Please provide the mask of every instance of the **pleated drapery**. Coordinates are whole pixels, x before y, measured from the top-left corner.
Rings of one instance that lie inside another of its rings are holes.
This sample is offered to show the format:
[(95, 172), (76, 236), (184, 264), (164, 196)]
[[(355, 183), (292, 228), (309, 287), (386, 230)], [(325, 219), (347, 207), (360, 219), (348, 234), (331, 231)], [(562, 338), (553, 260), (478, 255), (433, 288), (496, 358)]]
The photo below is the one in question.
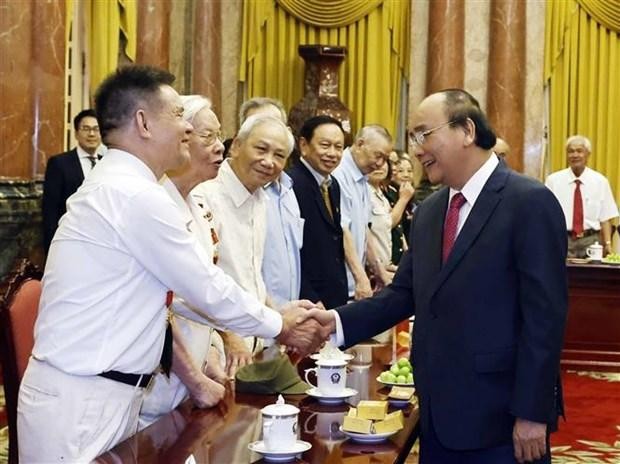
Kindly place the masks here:
[(383, 2), (383, 0), (276, 0), (279, 6), (280, 6), (299, 20), (312, 26), (333, 28), (346, 26), (361, 19), (368, 14)]
[(121, 43), (120, 39), (121, 35), (125, 41), (125, 53), (130, 60), (134, 61), (136, 56), (137, 28), (137, 9), (136, 0), (88, 0), (86, 4), (89, 40), (90, 91), (92, 96), (99, 85), (106, 76), (118, 67), (118, 57)]
[[(339, 27), (322, 27), (314, 26), (295, 16), (280, 5), (281, 0), (247, 0), (244, 5), (240, 81), (247, 83), (247, 97), (264, 96), (280, 99), (288, 109), (303, 97), (304, 62), (298, 55), (298, 46), (316, 44), (342, 46), (347, 47), (347, 56), (339, 72), (339, 97), (352, 111), (353, 131), (368, 123), (379, 123), (395, 134), (399, 115), (402, 83), (408, 72), (409, 50), (409, 1), (391, 0), (376, 2), (377, 6), (355, 22)], [(296, 5), (306, 5), (306, 9), (315, 8), (314, 13), (323, 14), (323, 10), (316, 11), (316, 3), (343, 4), (343, 1), (295, 0)], [(353, 7), (373, 3), (353, 0), (348, 3)]]
[(549, 153), (552, 172), (566, 167), (565, 142), (568, 136), (576, 134), (587, 136), (592, 141), (593, 147), (589, 165), (606, 176), (609, 180), (617, 201), (620, 200), (620, 141), (618, 125), (620, 118), (620, 34), (601, 23), (582, 6), (583, 0), (552, 0), (547, 3), (544, 77), (549, 89), (550, 100), (549, 115)]
[(616, 32), (620, 32), (620, 0), (578, 0), (579, 5), (593, 18), (601, 25)]

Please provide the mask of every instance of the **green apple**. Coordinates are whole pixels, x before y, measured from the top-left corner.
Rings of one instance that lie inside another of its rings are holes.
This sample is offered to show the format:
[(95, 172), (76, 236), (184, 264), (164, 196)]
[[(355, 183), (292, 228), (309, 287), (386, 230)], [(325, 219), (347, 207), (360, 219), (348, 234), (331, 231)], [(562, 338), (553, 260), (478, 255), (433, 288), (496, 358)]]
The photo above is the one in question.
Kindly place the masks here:
[(396, 378), (396, 383), (406, 383), (407, 381), (407, 380), (406, 376), (400, 375)]
[(406, 366), (410, 366), (409, 360), (408, 359), (403, 357), (398, 360), (398, 364), (401, 368)]
[(401, 367), (399, 371), (399, 375), (402, 375), (406, 377), (411, 373), (411, 369), (407, 366), (403, 366), (405, 367)]
[(394, 375), (398, 375), (400, 371), (398, 364), (395, 364), (391, 366), (390, 370)]
[(413, 375), (411, 372), (407, 377), (407, 383), (408, 383), (412, 384), (413, 382)]

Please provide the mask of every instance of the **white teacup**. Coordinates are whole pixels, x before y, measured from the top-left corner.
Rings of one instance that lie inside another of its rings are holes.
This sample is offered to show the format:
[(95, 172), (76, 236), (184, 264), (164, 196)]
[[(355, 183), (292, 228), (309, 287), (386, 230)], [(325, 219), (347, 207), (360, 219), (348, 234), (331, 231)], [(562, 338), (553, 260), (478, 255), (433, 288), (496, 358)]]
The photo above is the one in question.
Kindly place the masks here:
[(603, 257), (603, 247), (597, 242), (595, 242), (595, 243), (591, 245), (586, 249), (586, 253), (589, 258), (594, 261), (601, 261)]
[[(326, 396), (342, 394), (346, 386), (347, 361), (335, 359), (319, 359), (316, 363), (317, 367), (305, 370), (305, 381), (318, 389), (320, 393)], [(315, 372), (317, 379), (317, 383), (315, 386), (309, 379), (309, 372)]]
[(297, 433), (299, 409), (293, 405), (285, 404), (281, 394), (276, 403), (266, 406), (262, 410), (263, 440), (266, 450), (271, 451), (287, 451), (293, 449), (297, 441), (298, 437)]

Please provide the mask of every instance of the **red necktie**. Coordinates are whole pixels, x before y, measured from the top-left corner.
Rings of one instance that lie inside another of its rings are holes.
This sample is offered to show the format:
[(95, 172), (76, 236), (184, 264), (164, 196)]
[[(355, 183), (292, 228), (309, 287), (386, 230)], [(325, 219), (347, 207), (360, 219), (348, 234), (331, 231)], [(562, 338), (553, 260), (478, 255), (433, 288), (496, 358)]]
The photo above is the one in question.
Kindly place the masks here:
[(580, 186), (581, 182), (578, 178), (575, 181), (575, 186), (573, 204), (573, 211), (572, 232), (573, 238), (577, 238), (582, 236), (584, 231), (583, 220), (583, 204)]
[(442, 255), (442, 263), (445, 263), (451, 251), (456, 238), (457, 232), (460, 208), (463, 206), (466, 201), (465, 197), (459, 192), (452, 197), (444, 225)]

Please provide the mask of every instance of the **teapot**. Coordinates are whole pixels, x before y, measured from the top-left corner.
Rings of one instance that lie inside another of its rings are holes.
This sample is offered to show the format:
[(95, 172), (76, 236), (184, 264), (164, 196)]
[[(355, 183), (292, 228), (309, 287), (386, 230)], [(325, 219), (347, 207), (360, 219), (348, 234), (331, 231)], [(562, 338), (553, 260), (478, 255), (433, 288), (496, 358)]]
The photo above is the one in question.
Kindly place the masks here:
[(285, 403), (282, 395), (279, 395), (276, 403), (265, 406), (261, 411), (263, 424), (263, 439), (266, 451), (288, 451), (294, 448), (297, 441), (297, 430), (299, 409), (293, 405)]

